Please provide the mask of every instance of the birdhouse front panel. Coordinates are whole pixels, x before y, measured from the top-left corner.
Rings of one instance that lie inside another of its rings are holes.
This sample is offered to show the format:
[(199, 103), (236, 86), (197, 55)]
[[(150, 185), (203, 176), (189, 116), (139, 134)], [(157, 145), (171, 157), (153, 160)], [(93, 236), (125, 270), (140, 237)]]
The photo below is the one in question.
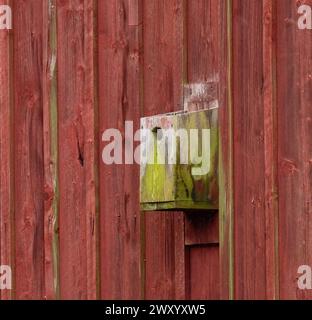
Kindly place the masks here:
[(183, 210), (218, 209), (218, 108), (192, 112), (184, 111), (180, 112), (154, 116), (141, 119), (141, 165), (140, 176), (141, 188), (140, 192), (141, 198), (141, 207), (142, 211), (175, 210)]

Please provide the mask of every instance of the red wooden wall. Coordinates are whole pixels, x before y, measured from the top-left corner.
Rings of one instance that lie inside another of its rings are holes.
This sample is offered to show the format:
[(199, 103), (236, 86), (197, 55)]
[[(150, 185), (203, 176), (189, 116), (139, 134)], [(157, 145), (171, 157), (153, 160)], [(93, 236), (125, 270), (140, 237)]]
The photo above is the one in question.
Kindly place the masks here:
[[(13, 290), (0, 292), (1, 299), (286, 299), (312, 298), (311, 293), (297, 289), (297, 268), (304, 264), (312, 265), (311, 219), (312, 97), (312, 31), (297, 29), (299, 1), (293, 0), (43, 0), (0, 0), (0, 4), (10, 4), (13, 12), (13, 30), (0, 32), (0, 264), (10, 264), (13, 270)], [(134, 130), (139, 129), (139, 117), (183, 109), (183, 83), (209, 83), (214, 87), (220, 115), (220, 210), (211, 214), (174, 212), (142, 214), (139, 210), (139, 167), (135, 165), (104, 165), (100, 157), (103, 148), (102, 133), (109, 128), (124, 130), (125, 120), (134, 120)]]

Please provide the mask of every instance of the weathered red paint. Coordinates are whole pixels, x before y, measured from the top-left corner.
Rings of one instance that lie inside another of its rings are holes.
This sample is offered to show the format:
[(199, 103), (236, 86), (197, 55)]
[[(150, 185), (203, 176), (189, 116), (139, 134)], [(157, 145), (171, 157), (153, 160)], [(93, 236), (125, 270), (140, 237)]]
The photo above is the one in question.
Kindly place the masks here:
[[(144, 32), (143, 36), (144, 56), (143, 76), (144, 82), (143, 90), (144, 104), (144, 116), (153, 115), (182, 109), (183, 57), (183, 20), (184, 6), (182, 0), (167, 1), (145, 0), (143, 4), (144, 12), (143, 11)], [(152, 213), (145, 213), (145, 298), (150, 299), (185, 299), (185, 275), (184, 218), (182, 213)]]
[(279, 279), (277, 250), (278, 250), (276, 239), (277, 239), (278, 204), (277, 157), (277, 119), (276, 96), (276, 12), (276, 1), (265, 0), (263, 3), (263, 91), (264, 117), (264, 143), (265, 187), (265, 226), (266, 240), (265, 244), (266, 252), (266, 267), (265, 271), (266, 281), (266, 299), (279, 299), (279, 294), (278, 283)]
[(208, 214), (203, 214), (203, 212), (187, 214), (185, 216), (185, 245), (188, 246), (196, 245), (219, 244), (219, 222), (218, 211)]
[(44, 281), (43, 266), (44, 242), (44, 199), (43, 195), (44, 189), (43, 133), (42, 110), (42, 77), (43, 67), (42, 63), (43, 23), (42, 13), (44, 4), (35, 0), (24, 2), (13, 1), (14, 21), (14, 68), (13, 72), (14, 92), (14, 146), (14, 229), (15, 238), (14, 242), (15, 274), (15, 288), (14, 292), (17, 299), (39, 299), (43, 298)]
[[(266, 295), (265, 261), (265, 181), (264, 174), (265, 170), (264, 133), (263, 82), (263, 25), (262, 21), (263, 11), (263, 3), (257, 0), (245, 1), (234, 0), (233, 5), (233, 69), (234, 115), (234, 203), (235, 225), (234, 229), (235, 245), (235, 298), (242, 299), (246, 298), (255, 299), (264, 299)], [(248, 28), (244, 28), (247, 23)]]
[[(189, 249), (188, 261), (189, 265), (189, 271), (187, 279), (189, 288), (188, 292), (187, 299), (202, 300), (220, 300), (220, 288), (218, 275), (219, 265), (219, 245), (217, 244), (215, 245), (199, 246), (195, 246)], [(203, 274), (203, 265), (204, 267), (204, 277)]]
[[(12, 254), (11, 250), (12, 232), (12, 219), (13, 203), (12, 199), (13, 193), (13, 168), (11, 146), (12, 136), (12, 112), (11, 67), (11, 63), (12, 59), (10, 54), (11, 46), (11, 32), (7, 31), (2, 31), (0, 34), (0, 96), (0, 175), (0, 265), (12, 265)], [(9, 299), (12, 294), (8, 291), (0, 291), (0, 299)], [(7, 1), (1, 0), (0, 4), (7, 4)]]
[[(139, 167), (135, 165), (117, 165), (107, 166), (102, 163), (101, 152), (105, 145), (103, 141), (99, 152), (100, 164), (100, 220), (101, 240), (100, 244), (101, 252), (101, 299), (138, 299), (142, 298), (141, 285), (141, 251), (140, 236), (141, 220), (139, 208)], [(99, 35), (98, 45), (99, 49), (99, 112), (100, 119), (99, 132), (100, 140), (105, 129), (115, 128), (123, 132), (125, 120), (134, 120), (134, 133), (139, 127), (139, 121), (141, 114), (141, 98), (140, 94), (142, 53), (140, 40), (141, 34), (140, 17), (142, 13), (135, 11), (140, 9), (137, 1), (120, 0), (116, 1), (98, 1), (99, 25), (98, 29)], [(124, 143), (130, 142), (124, 139)]]
[[(219, 67), (223, 61), (222, 49), (220, 41), (221, 30), (219, 22), (222, 5), (221, 1), (213, 0), (208, 1), (202, 0), (192, 0), (187, 2), (185, 10), (186, 20), (186, 29), (187, 39), (186, 43), (187, 59), (186, 67), (187, 73), (186, 75), (187, 83), (208, 84), (211, 88), (211, 99), (217, 101), (216, 105), (224, 108), (224, 105), (219, 106), (220, 100), (219, 91), (224, 84), (220, 80), (221, 75)], [(188, 263), (190, 265), (189, 274), (189, 298), (212, 298), (217, 299), (220, 297), (219, 280), (219, 225), (216, 219), (219, 219), (217, 211), (217, 217), (212, 217), (204, 223), (201, 224), (201, 229), (197, 225), (198, 216), (191, 216), (187, 218), (187, 224), (190, 224), (194, 234), (196, 229), (200, 230), (197, 235), (207, 233), (212, 237), (205, 240), (214, 246), (207, 245), (203, 246), (199, 249), (196, 245), (202, 245), (202, 236), (192, 243), (194, 246), (189, 246)], [(199, 267), (204, 276), (201, 282), (197, 280)], [(186, 233), (186, 241), (190, 235)], [(189, 227), (185, 230), (189, 232)], [(211, 215), (207, 212), (206, 214)]]
[[(279, 196), (278, 245), (279, 249), (280, 299), (312, 299), (311, 291), (297, 290), (297, 270), (300, 265), (312, 265), (311, 248), (312, 250), (311, 226), (312, 208), (311, 204), (312, 186), (311, 166), (312, 144), (311, 138), (312, 134), (312, 128), (311, 124), (312, 112), (311, 104), (312, 98), (312, 37), (311, 30), (300, 30), (294, 26), (297, 20), (297, 7), (293, 1), (286, 1), (278, 0), (277, 5), (277, 64), (277, 97), (278, 119), (278, 174)], [(312, 7), (312, 0), (306, 1)]]
[(97, 298), (96, 277), (96, 244), (97, 240), (96, 209), (96, 155), (95, 118), (93, 52), (94, 39), (93, 26), (93, 0), (59, 1), (57, 9), (58, 73), (58, 120), (59, 190), (60, 194), (59, 205), (60, 255), (60, 298), (65, 299), (93, 299)]
[[(99, 0), (4, 1), (0, 3), (11, 3), (13, 11), (13, 31), (0, 31), (0, 264), (12, 264), (14, 277), (14, 291), (1, 293), (1, 299), (22, 299), (139, 299), (143, 298), (166, 299), (278, 299), (310, 299), (311, 293), (297, 290), (297, 268), (304, 264), (312, 265), (310, 225), (311, 215), (311, 120), (312, 80), (311, 31), (297, 29), (297, 2), (292, 0)], [(134, 130), (138, 129), (140, 117), (183, 109), (183, 85), (188, 83), (211, 83), (212, 99), (216, 99), (219, 106), (220, 134), (220, 210), (212, 215), (176, 212), (140, 214), (139, 209), (139, 169), (137, 165), (105, 166), (100, 158), (104, 143), (100, 142), (103, 130), (113, 127), (124, 131), (124, 120), (134, 120)]]

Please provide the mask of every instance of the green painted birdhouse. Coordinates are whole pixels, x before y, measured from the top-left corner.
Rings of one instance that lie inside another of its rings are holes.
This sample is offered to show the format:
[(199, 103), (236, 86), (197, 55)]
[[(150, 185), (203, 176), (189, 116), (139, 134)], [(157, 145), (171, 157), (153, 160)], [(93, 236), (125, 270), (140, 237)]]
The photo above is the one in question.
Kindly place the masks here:
[(141, 210), (146, 211), (179, 210), (206, 210), (218, 208), (218, 108), (191, 112), (186, 111), (143, 118), (141, 120), (141, 158), (140, 181), (140, 192)]

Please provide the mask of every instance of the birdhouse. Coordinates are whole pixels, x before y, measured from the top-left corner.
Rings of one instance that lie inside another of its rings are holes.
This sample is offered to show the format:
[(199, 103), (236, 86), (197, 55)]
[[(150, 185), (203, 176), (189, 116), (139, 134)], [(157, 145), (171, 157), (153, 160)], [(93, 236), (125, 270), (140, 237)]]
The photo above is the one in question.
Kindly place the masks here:
[(141, 210), (146, 211), (179, 210), (206, 210), (218, 208), (218, 108), (191, 112), (186, 111), (141, 118), (141, 145), (140, 192)]

